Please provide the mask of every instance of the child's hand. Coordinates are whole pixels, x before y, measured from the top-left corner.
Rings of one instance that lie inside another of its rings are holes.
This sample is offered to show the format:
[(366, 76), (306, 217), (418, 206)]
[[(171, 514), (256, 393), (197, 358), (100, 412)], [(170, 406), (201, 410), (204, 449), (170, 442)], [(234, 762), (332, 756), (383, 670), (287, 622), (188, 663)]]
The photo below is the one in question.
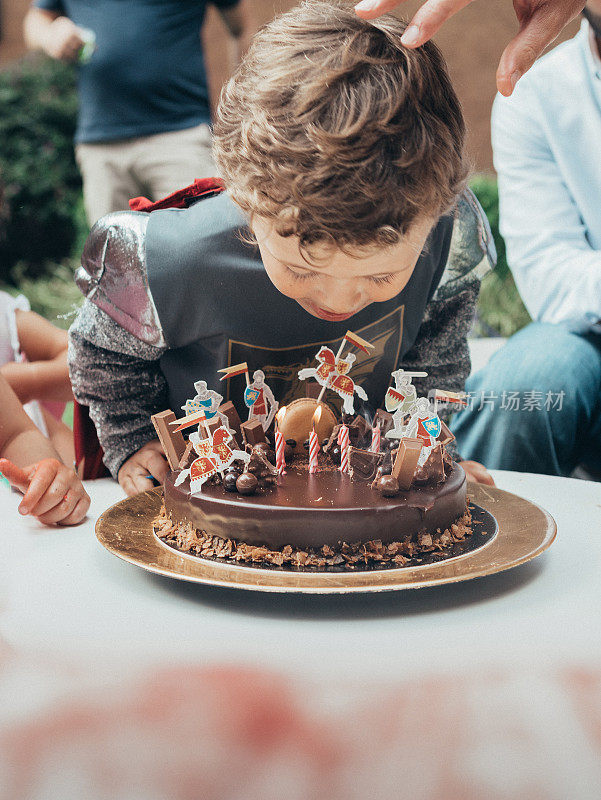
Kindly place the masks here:
[(122, 464), (118, 474), (118, 479), (121, 486), (128, 495), (133, 495), (147, 490), (153, 487), (152, 481), (148, 480), (149, 476), (155, 478), (158, 482), (162, 483), (169, 469), (161, 444), (158, 440), (151, 440)]
[(478, 462), (469, 460), (459, 462), (466, 474), (468, 480), (474, 481), (478, 483), (494, 486), (495, 484), (493, 478), (483, 465)]
[(18, 509), (22, 515), (31, 514), (44, 524), (74, 525), (82, 521), (86, 514), (90, 505), (90, 499), (81, 482), (74, 472), (55, 458), (47, 458), (22, 470), (7, 459), (0, 459), (0, 470), (12, 485), (25, 494)]

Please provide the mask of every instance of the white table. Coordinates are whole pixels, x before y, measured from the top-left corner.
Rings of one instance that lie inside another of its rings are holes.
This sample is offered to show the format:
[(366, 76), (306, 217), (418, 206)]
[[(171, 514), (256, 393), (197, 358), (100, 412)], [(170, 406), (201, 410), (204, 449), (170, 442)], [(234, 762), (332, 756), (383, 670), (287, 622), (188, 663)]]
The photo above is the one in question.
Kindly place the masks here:
[[(497, 485), (542, 505), (556, 518), (559, 534), (551, 549), (533, 562), (505, 573), (439, 588), (349, 597), (287, 596), (218, 589), (157, 577), (114, 557), (97, 544), (93, 524), (100, 513), (123, 496), (118, 486), (107, 480), (90, 483), (91, 517), (77, 529), (50, 530), (18, 515), (15, 496), (0, 490), (0, 665), (0, 754), (9, 778), (26, 782), (26, 798), (166, 797), (193, 773), (196, 797), (252, 798), (291, 797), (366, 798), (399, 796), (399, 769), (411, 798), (505, 797), (599, 798), (601, 788), (601, 484), (496, 471)], [(99, 765), (112, 757), (116, 772), (108, 784), (98, 778)], [(327, 744), (334, 750), (316, 773), (315, 760)], [(34, 732), (35, 747), (23, 748), (23, 731)], [(25, 750), (14, 772), (6, 766)]]

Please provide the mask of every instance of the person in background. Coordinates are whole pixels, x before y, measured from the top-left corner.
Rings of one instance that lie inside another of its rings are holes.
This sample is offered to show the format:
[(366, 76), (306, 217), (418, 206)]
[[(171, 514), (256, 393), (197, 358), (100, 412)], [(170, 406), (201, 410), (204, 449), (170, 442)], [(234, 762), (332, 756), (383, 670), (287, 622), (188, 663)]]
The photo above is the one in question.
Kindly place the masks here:
[(44, 524), (74, 525), (82, 521), (88, 511), (90, 500), (81, 482), (73, 470), (64, 464), (49, 440), (42, 435), (25, 412), (19, 400), (4, 377), (0, 374), (0, 474), (15, 488), (24, 494), (19, 506), (19, 512), (24, 515), (31, 514)]
[[(30, 49), (39, 49), (56, 59), (76, 63), (85, 44), (92, 53), (87, 62), (79, 65), (79, 116), (75, 137), (77, 161), (82, 174), (86, 212), (90, 224), (110, 212), (126, 209), (130, 198), (142, 194), (157, 199), (198, 178), (214, 176), (215, 169), (211, 154), (210, 105), (200, 34), (208, 4), (207, 0), (195, 2), (130, 0), (119, 3), (109, 0), (35, 0), (24, 21), (25, 40)], [(233, 69), (245, 47), (252, 31), (248, 10), (249, 0), (210, 0), (219, 12), (234, 43), (231, 52)]]
[(588, 0), (579, 34), (542, 58), (522, 80), (511, 98), (496, 97), (492, 119), (493, 152), (499, 180), (500, 228), (506, 242), (508, 262), (524, 302), (534, 322), (513, 336), (481, 372), (470, 378), (467, 388), (477, 396), (488, 396), (491, 406), (478, 411), (477, 405), (459, 415), (453, 427), (463, 456), (483, 461), (488, 467), (568, 476), (578, 464), (590, 475), (601, 476), (601, 217), (598, 211), (601, 197), (601, 163), (598, 156), (601, 133), (601, 0)]
[(28, 302), (24, 296), (14, 297), (0, 290), (0, 372), (17, 396), (27, 413), (43, 435), (48, 437), (65, 463), (72, 464), (74, 460), (73, 433), (61, 420), (66, 403), (73, 400), (67, 362), (68, 334), (30, 310)]

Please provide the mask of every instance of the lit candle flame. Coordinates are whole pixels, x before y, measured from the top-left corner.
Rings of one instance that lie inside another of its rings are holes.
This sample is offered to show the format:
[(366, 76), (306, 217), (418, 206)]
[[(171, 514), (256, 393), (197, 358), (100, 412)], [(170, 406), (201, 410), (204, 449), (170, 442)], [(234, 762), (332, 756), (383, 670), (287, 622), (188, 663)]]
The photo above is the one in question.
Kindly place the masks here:
[(312, 427), (314, 430), (319, 423), (322, 413), (322, 407), (320, 404), (316, 409), (313, 415), (312, 422)]
[(286, 414), (287, 408), (286, 406), (282, 406), (279, 410), (276, 415), (276, 421), (280, 426), (283, 421)]

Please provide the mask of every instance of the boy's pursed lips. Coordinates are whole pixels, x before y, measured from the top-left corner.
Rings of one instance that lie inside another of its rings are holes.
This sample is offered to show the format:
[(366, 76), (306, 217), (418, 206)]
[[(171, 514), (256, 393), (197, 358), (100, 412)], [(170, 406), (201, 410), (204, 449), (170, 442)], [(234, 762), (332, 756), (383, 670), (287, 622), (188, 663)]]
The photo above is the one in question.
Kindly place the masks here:
[(330, 321), (342, 321), (348, 319), (356, 313), (355, 311), (348, 313), (335, 313), (319, 307), (313, 306), (315, 314), (320, 318)]

